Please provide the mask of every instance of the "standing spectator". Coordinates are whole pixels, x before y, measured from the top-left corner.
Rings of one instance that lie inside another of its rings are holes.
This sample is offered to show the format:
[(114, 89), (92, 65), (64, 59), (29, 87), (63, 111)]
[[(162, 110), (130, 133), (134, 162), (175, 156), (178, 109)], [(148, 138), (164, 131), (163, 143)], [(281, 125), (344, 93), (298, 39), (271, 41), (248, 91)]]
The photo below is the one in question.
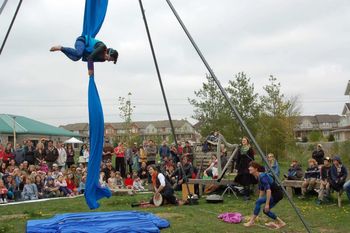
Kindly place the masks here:
[(112, 160), (113, 150), (114, 152), (112, 145), (109, 143), (105, 143), (105, 146), (104, 144), (103, 150), (102, 161), (105, 162), (108, 160)]
[(140, 162), (139, 164), (140, 156), (140, 151), (138, 146), (136, 145), (137, 146), (133, 149), (132, 164), (132, 171), (134, 172), (138, 172), (138, 171), (140, 167)]
[(166, 141), (163, 141), (163, 143), (161, 147), (159, 149), (159, 153), (161, 160), (164, 160), (164, 156), (165, 157), (169, 158), (170, 156), (170, 148), (168, 146)]
[(146, 148), (147, 158), (147, 165), (151, 165), (156, 163), (156, 159), (157, 149), (156, 145), (155, 145), (153, 140), (149, 140), (149, 142)]
[(331, 186), (336, 192), (340, 192), (342, 190), (345, 183), (346, 179), (348, 175), (348, 172), (345, 166), (344, 167), (339, 156), (335, 156), (333, 159), (333, 165), (331, 168)]
[(329, 197), (330, 193), (330, 184), (331, 176), (330, 172), (331, 166), (331, 160), (329, 157), (325, 157), (324, 160), (324, 165), (321, 166), (320, 175), (320, 187), (317, 204), (322, 204), (324, 201), (324, 196)]
[(178, 145), (177, 150), (176, 148), (177, 154), (180, 158), (183, 154), (183, 147), (181, 141)]
[(256, 183), (256, 179), (249, 173), (249, 166), (250, 162), (254, 161), (254, 157), (255, 153), (249, 142), (249, 140), (247, 137), (243, 137), (241, 143), (242, 143), (239, 148), (237, 156), (237, 161), (236, 168), (238, 173), (235, 179), (235, 181), (244, 187), (244, 200), (250, 200), (250, 187), (251, 185)]
[(308, 167), (306, 171), (304, 176), (304, 180), (302, 186), (302, 194), (301, 198), (305, 198), (305, 196), (307, 192), (312, 190), (315, 188), (317, 179), (318, 179), (320, 174), (317, 162), (315, 159), (309, 159), (308, 162)]
[(16, 164), (18, 165), (24, 161), (25, 157), (25, 153), (24, 148), (22, 148), (20, 144), (17, 143), (16, 146), (14, 153), (15, 157)]
[(189, 142), (190, 141), (186, 141), (185, 143), (185, 147), (183, 149), (183, 156), (185, 156), (189, 159), (187, 160), (192, 163), (193, 161), (193, 151), (191, 146)]
[(81, 147), (79, 154), (78, 163), (81, 164), (85, 164), (86, 162), (84, 158), (84, 153), (87, 148), (87, 145), (85, 144), (84, 143)]
[(11, 143), (7, 143), (6, 147), (4, 151), (3, 157), (3, 161), (4, 163), (8, 163), (10, 159), (14, 159), (14, 157), (12, 145)]
[(0, 144), (0, 161), (2, 162), (4, 155), (4, 148), (2, 144)]
[(140, 164), (140, 167), (143, 162), (146, 163), (147, 163), (147, 154), (145, 148), (147, 147), (141, 146), (139, 148), (139, 166)]
[(29, 141), (28, 139), (27, 144), (24, 149), (25, 151), (25, 161), (29, 162), (27, 163), (30, 164), (35, 164), (36, 161), (35, 160), (34, 153), (35, 149), (33, 145), (33, 143), (30, 139)]
[(45, 160), (45, 148), (43, 143), (39, 142), (36, 147), (35, 152), (34, 150), (35, 164), (39, 164), (43, 161)]
[(58, 157), (58, 153), (57, 149), (53, 146), (53, 141), (51, 140), (48, 141), (48, 146), (46, 150), (45, 148), (45, 159), (49, 167), (49, 169), (51, 169), (53, 164), (54, 163), (55, 163)]
[(71, 144), (68, 144), (67, 147), (67, 158), (66, 163), (68, 168), (69, 168), (75, 163), (74, 159), (75, 153), (73, 148)]
[[(274, 172), (277, 176), (278, 178), (280, 175), (280, 170), (279, 165), (274, 155), (275, 154), (269, 153), (267, 157), (267, 158), (269, 165)], [(271, 170), (270, 172), (269, 170), (267, 166), (266, 165), (265, 169), (267, 173), (272, 174)]]
[(126, 148), (125, 155), (125, 161), (127, 165), (128, 173), (132, 173), (132, 165), (133, 149), (131, 147), (127, 147), (129, 148)]
[(64, 147), (62, 147), (62, 143), (59, 142), (55, 145), (57, 145), (58, 156), (57, 160), (57, 164), (60, 170), (65, 167), (67, 159), (67, 153)]
[(175, 165), (176, 164), (179, 162), (180, 162), (178, 149), (177, 149), (175, 145), (172, 145), (170, 149), (171, 158)]
[(115, 155), (116, 153), (116, 163), (115, 161), (116, 166), (115, 167), (116, 171), (119, 171), (122, 177), (125, 177), (125, 149), (123, 145), (123, 143), (119, 143), (117, 147), (114, 150)]
[(324, 159), (324, 152), (321, 144), (318, 144), (316, 149), (317, 150), (313, 151), (312, 156), (312, 158), (316, 160), (318, 164), (319, 165), (323, 165)]
[(85, 161), (86, 167), (88, 165), (89, 161), (90, 154), (89, 149), (89, 147), (88, 147), (84, 150), (83, 157)]

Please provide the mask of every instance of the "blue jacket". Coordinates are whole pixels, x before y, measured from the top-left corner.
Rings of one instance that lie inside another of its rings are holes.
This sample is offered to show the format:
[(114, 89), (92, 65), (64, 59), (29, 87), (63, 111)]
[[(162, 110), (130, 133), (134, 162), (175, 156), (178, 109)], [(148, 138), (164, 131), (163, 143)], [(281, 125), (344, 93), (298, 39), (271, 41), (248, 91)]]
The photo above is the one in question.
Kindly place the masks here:
[(348, 174), (348, 172), (345, 166), (341, 165), (341, 170), (338, 174), (337, 169), (334, 165), (332, 165), (331, 170), (331, 180), (336, 183), (342, 183), (346, 181)]
[[(272, 169), (279, 178), (280, 175), (280, 170), (279, 165), (276, 159), (275, 161), (271, 168), (272, 168)], [(267, 166), (265, 166), (265, 170), (269, 173), (272, 174), (271, 170), (270, 172)]]
[(163, 146), (159, 148), (159, 154), (162, 158), (164, 156), (169, 157), (170, 155), (170, 148), (167, 146)]

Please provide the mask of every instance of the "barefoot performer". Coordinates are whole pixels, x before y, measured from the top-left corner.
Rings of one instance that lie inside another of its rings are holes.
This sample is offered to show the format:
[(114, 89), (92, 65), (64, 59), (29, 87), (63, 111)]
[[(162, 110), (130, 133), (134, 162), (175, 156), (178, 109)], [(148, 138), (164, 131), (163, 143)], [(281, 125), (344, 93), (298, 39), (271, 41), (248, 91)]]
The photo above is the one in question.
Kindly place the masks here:
[(258, 200), (256, 202), (254, 213), (249, 222), (245, 223), (244, 226), (249, 227), (254, 225), (256, 219), (260, 212), (262, 204), (264, 207), (263, 212), (269, 217), (275, 221), (265, 224), (265, 225), (272, 228), (277, 229), (284, 227), (287, 224), (274, 214), (271, 210), (283, 197), (283, 193), (280, 187), (276, 183), (272, 177), (272, 176), (267, 173), (263, 173), (265, 169), (261, 165), (254, 161), (249, 164), (249, 172), (258, 180), (259, 184), (259, 189), (260, 191)]
[(107, 48), (105, 44), (101, 41), (96, 39), (89, 36), (81, 36), (76, 39), (75, 43), (74, 48), (64, 47), (60, 45), (54, 46), (50, 49), (51, 52), (60, 51), (66, 55), (70, 59), (73, 61), (78, 61), (82, 58), (83, 61), (88, 62), (89, 75), (92, 75), (94, 70), (93, 63), (98, 62), (112, 61), (116, 64), (118, 57), (118, 52), (111, 48)]

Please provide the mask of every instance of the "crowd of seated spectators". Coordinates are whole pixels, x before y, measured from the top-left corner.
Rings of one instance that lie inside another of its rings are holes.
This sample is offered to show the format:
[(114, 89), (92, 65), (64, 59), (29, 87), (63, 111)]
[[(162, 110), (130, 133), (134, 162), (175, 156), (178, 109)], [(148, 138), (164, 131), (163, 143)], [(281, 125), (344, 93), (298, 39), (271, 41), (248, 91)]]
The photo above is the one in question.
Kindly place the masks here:
[[(84, 193), (87, 176), (87, 167), (89, 160), (89, 146), (85, 144), (81, 147), (81, 150), (76, 152), (71, 144), (65, 144), (43, 139), (37, 143), (34, 148), (34, 143), (30, 140), (25, 141), (22, 147), (19, 143), (14, 147), (10, 142), (4, 146), (0, 144), (0, 204), (15, 201), (38, 200), (36, 199), (59, 197), (72, 197)], [(158, 164), (167, 178), (177, 190), (180, 190), (185, 178), (189, 178), (193, 177), (195, 170), (192, 165), (193, 155), (192, 147), (188, 141), (177, 147), (173, 145), (169, 147), (165, 141), (159, 148), (151, 139), (140, 145), (136, 143), (128, 147), (123, 143), (119, 143), (115, 148), (109, 143), (105, 143), (103, 150), (100, 174), (100, 185), (109, 187), (113, 191), (117, 191), (120, 189), (129, 189), (135, 192), (147, 190), (147, 185), (151, 183), (147, 168), (152, 164)], [(115, 156), (115, 166), (113, 166), (112, 160)], [(75, 155), (79, 153), (79, 157)]]

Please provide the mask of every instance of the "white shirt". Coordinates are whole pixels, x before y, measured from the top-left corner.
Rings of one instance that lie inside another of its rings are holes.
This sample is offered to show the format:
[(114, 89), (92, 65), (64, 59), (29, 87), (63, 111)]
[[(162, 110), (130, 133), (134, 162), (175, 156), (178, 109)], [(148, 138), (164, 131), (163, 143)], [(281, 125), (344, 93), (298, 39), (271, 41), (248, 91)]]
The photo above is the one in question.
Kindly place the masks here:
[(159, 173), (158, 175), (158, 179), (160, 183), (160, 186), (164, 186), (165, 187), (166, 186), (165, 177), (162, 173)]
[(65, 149), (63, 148), (59, 148), (57, 149), (58, 151), (58, 155), (57, 162), (59, 166), (64, 166), (66, 162), (67, 158), (67, 154)]

